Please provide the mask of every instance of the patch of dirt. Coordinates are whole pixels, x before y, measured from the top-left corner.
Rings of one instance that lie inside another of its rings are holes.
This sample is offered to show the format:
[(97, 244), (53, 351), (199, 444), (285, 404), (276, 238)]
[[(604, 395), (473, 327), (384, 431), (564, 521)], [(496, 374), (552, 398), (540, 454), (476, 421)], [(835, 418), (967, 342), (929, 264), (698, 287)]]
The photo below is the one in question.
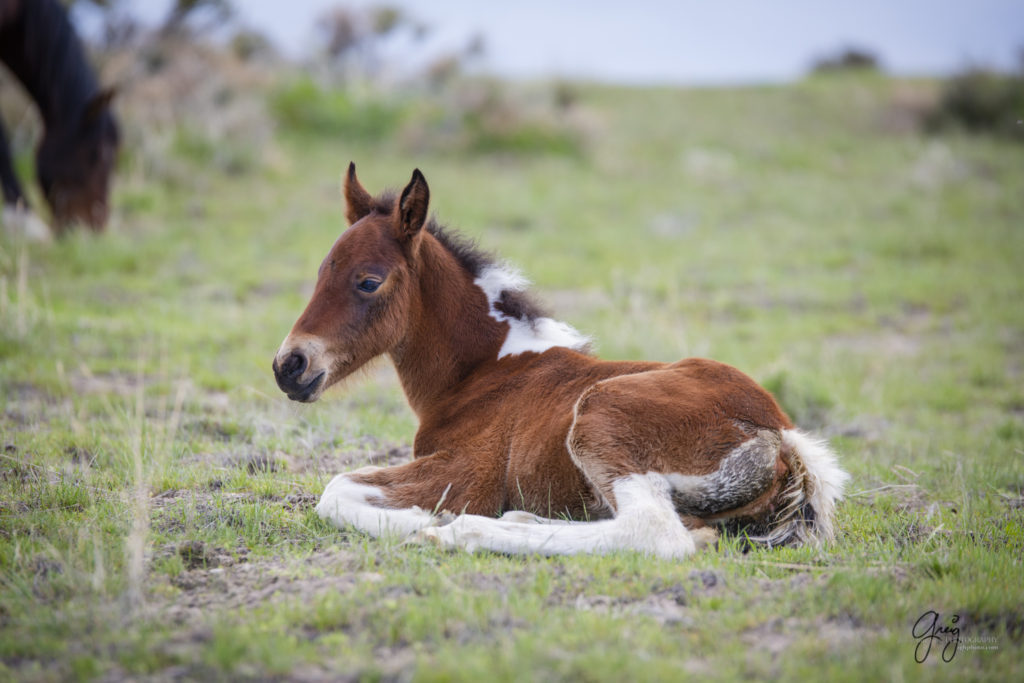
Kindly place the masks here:
[[(182, 558), (186, 570), (193, 570), (198, 568), (210, 569), (222, 566), (231, 566), (237, 563), (236, 556), (223, 548), (211, 546), (200, 540), (187, 540), (173, 547), (173, 552)], [(240, 550), (241, 561), (244, 561), (247, 550)]]
[(603, 595), (588, 595), (580, 594), (575, 601), (576, 609), (582, 611), (597, 611), (617, 616), (638, 615), (652, 618), (660, 623), (691, 627), (696, 625), (696, 621), (685, 606), (685, 602), (681, 605), (677, 596), (653, 594), (637, 600), (628, 598), (615, 598)]
[(354, 571), (361, 562), (354, 554), (342, 550), (320, 551), (300, 561), (287, 561), (272, 559), (238, 562), (228, 551), (199, 543), (190, 541), (164, 550), (215, 562), (218, 566), (198, 565), (174, 577), (170, 583), (181, 591), (158, 606), (174, 624), (196, 626), (205, 624), (204, 617), (214, 610), (249, 609), (287, 598), (297, 598), (306, 603), (315, 601), (316, 596), (325, 592), (346, 593), (355, 590), (362, 584), (380, 582), (384, 576), (373, 572)]
[(751, 656), (760, 657), (767, 653), (773, 660), (780, 656), (796, 641), (811, 638), (822, 643), (828, 651), (837, 651), (853, 644), (878, 637), (882, 631), (867, 628), (852, 618), (803, 620), (794, 617), (773, 619), (745, 631), (740, 636), (741, 640), (752, 649)]
[(1024, 509), (1024, 495), (1013, 495), (1001, 494), (1001, 497), (1005, 505), (1011, 510), (1019, 510)]
[(720, 573), (710, 570), (692, 570), (688, 576), (688, 581), (683, 583), (657, 584), (652, 587), (649, 593), (640, 598), (618, 597), (580, 593), (576, 595), (573, 604), (578, 611), (597, 611), (617, 616), (636, 615), (649, 617), (663, 624), (672, 624), (690, 627), (697, 625), (696, 619), (688, 606), (694, 596), (713, 594), (725, 586), (724, 578)]
[(250, 456), (244, 460), (244, 464), (245, 468), (250, 475), (278, 472), (282, 467), (282, 462), (272, 456), (264, 454), (256, 454)]
[[(223, 526), (238, 526), (242, 524), (242, 514), (238, 507), (238, 503), (249, 501), (267, 500), (252, 493), (222, 492), (215, 495), (206, 491), (170, 489), (156, 494), (149, 499), (153, 513), (150, 525), (157, 531), (163, 533), (183, 533), (188, 528), (202, 528)], [(185, 518), (176, 510), (166, 513), (161, 512), (166, 508), (179, 503), (186, 503), (183, 512)]]
[(284, 500), (284, 505), (286, 509), (293, 510), (311, 509), (316, 505), (319, 500), (319, 495), (312, 493), (296, 493), (287, 495)]
[(206, 417), (188, 420), (181, 426), (182, 433), (187, 436), (206, 437), (211, 440), (223, 442), (250, 442), (249, 436), (237, 425)]
[[(918, 514), (926, 521), (934, 519), (942, 509), (949, 509), (955, 514), (957, 510), (955, 504), (950, 501), (937, 501), (930, 498), (927, 491), (914, 483), (887, 483), (876, 479), (866, 484), (865, 490), (851, 495), (850, 499), (858, 504), (873, 505), (881, 498), (890, 498), (894, 500), (896, 509), (900, 512)], [(904, 478), (904, 481), (911, 481)]]
[(236, 507), (239, 503), (260, 501), (280, 503), (284, 508), (290, 511), (312, 509), (319, 500), (319, 494), (302, 491), (290, 493), (282, 497), (274, 495), (259, 495), (249, 492), (221, 492), (223, 484), (220, 480), (212, 480), (206, 490), (196, 489), (169, 489), (152, 495), (150, 499), (151, 508), (154, 512), (152, 519), (153, 528), (163, 533), (183, 532), (186, 526), (177, 510), (168, 514), (162, 514), (162, 510), (171, 506), (184, 503), (188, 506), (183, 511), (188, 518), (188, 523), (198, 527), (204, 527), (210, 525), (230, 525), (236, 523), (239, 519)]
[(299, 473), (313, 473), (333, 475), (367, 465), (386, 466), (400, 465), (413, 459), (412, 445), (404, 444), (379, 444), (374, 438), (366, 439), (368, 448), (360, 450), (352, 449), (334, 450), (304, 454), (294, 454), (290, 456), (289, 470)]
[(94, 374), (84, 369), (68, 374), (68, 380), (71, 387), (76, 394), (96, 395), (101, 394), (111, 394), (124, 397), (134, 396), (139, 383), (146, 384), (148, 379), (144, 376), (140, 377), (136, 374), (111, 372), (113, 373)]
[(35, 424), (47, 421), (49, 417), (60, 410), (62, 403), (43, 389), (33, 384), (26, 382), (14, 382), (6, 388), (7, 398), (3, 418), (13, 424), (22, 427), (30, 427)]

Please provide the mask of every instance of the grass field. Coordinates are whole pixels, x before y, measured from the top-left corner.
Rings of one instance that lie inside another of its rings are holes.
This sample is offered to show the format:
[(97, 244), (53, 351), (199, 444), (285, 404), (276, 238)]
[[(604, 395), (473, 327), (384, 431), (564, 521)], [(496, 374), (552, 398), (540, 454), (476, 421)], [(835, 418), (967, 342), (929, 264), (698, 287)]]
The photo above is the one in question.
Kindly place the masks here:
[[(403, 145), (279, 129), (262, 161), (225, 173), (205, 148), (175, 147), (176, 175), (160, 175), (127, 150), (116, 185), (114, 226), (103, 236), (77, 234), (50, 247), (0, 241), (0, 679), (573, 680), (783, 679), (836, 680), (1021, 680), (1024, 671), (1024, 146), (980, 137), (927, 137), (906, 127), (904, 105), (936, 85), (871, 78), (816, 79), (785, 87), (709, 90), (576, 88), (577, 108), (587, 116), (586, 137), (579, 152), (552, 154), (409, 153)], [(837, 544), (825, 549), (744, 550), (735, 539), (678, 564), (626, 553), (605, 557), (548, 558), (458, 554), (336, 531), (311, 510), (329, 477), (347, 468), (409, 459), (416, 425), (389, 366), (382, 364), (309, 406), (291, 403), (275, 388), (271, 357), (306, 302), (321, 258), (344, 226), (337, 179), (352, 159), (370, 190), (405, 184), (414, 165), (427, 174), (436, 215), (522, 268), (559, 317), (594, 337), (601, 357), (670, 360), (696, 354), (735, 364), (773, 391), (799, 425), (829, 438), (854, 478), (839, 512)], [(957, 652), (914, 636), (915, 623), (931, 610), (938, 626), (960, 629)]]

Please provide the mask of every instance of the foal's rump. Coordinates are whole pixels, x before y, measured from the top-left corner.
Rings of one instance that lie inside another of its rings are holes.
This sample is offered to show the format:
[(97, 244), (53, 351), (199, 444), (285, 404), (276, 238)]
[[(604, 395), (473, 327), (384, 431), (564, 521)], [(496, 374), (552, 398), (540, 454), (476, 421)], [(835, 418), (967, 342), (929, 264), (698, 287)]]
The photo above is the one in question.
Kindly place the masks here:
[(615, 484), (635, 474), (658, 473), (669, 483), (673, 507), (690, 522), (744, 527), (758, 534), (752, 539), (775, 545), (791, 542), (831, 538), (831, 517), (844, 477), (829, 449), (795, 430), (772, 396), (746, 375), (728, 365), (704, 359), (689, 359), (655, 370), (616, 377), (594, 384), (577, 402), (567, 444), (571, 457), (606, 504), (616, 510)]

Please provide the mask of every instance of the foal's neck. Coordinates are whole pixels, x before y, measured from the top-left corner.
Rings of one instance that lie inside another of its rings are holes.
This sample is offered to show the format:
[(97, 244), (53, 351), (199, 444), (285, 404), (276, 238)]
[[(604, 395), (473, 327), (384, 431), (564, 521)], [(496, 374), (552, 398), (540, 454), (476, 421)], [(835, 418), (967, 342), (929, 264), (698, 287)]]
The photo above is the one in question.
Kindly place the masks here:
[(420, 286), (417, 299), (413, 302), (408, 331), (404, 340), (390, 353), (410, 405), (420, 418), (461, 382), (488, 362), (496, 360), (507, 330), (507, 325), (491, 317), (485, 293), (473, 282), (473, 276), (460, 266), (454, 256), (432, 235), (424, 231), (419, 256), (419, 271)]

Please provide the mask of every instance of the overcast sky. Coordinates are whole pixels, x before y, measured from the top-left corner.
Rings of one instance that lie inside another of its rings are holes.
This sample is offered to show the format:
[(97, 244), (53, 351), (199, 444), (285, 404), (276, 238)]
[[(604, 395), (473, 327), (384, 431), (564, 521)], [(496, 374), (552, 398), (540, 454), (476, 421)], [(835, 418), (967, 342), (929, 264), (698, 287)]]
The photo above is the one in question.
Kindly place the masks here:
[[(500, 75), (522, 78), (559, 76), (632, 83), (721, 83), (783, 81), (800, 76), (814, 58), (852, 44), (875, 52), (889, 72), (907, 75), (945, 74), (971, 64), (1010, 69), (1018, 65), (1024, 44), (1024, 0), (856, 0), (844, 3), (821, 0), (670, 1), (666, 0), (503, 0), (389, 0), (340, 2), (336, 0), (233, 0), (241, 22), (267, 34), (283, 52), (294, 57), (307, 56), (314, 37), (313, 22), (328, 8), (339, 5), (358, 6), (388, 4), (399, 6), (431, 27), (429, 47), (408, 53), (423, 60), (425, 52), (439, 52), (464, 45), (474, 33), (483, 34), (486, 46), (485, 68)], [(133, 11), (154, 21), (165, 14), (169, 0), (129, 0)]]

